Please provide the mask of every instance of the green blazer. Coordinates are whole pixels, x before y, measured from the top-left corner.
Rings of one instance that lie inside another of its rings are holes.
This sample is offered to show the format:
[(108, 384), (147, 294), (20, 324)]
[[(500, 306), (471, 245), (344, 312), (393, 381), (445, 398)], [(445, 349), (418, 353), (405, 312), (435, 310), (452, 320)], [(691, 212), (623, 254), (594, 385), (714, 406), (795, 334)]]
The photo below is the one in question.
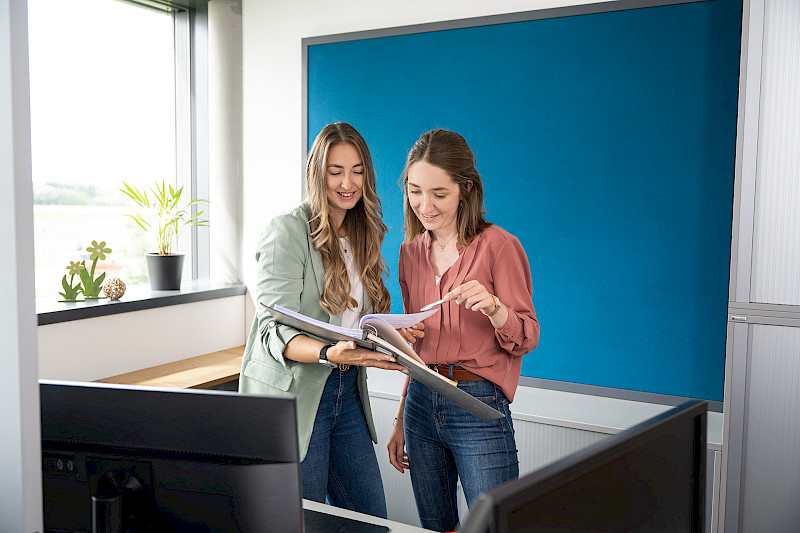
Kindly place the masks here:
[[(302, 333), (296, 329), (276, 323), (260, 302), (272, 306), (276, 304), (335, 325), (341, 325), (341, 315), (330, 315), (318, 304), (323, 288), (324, 269), (320, 253), (315, 250), (310, 236), (309, 217), (310, 210), (308, 204), (301, 204), (291, 212), (274, 218), (267, 226), (261, 236), (256, 257), (258, 264), (258, 279), (255, 291), (256, 302), (255, 317), (246, 343), (239, 383), (239, 392), (278, 396), (290, 396), (296, 398), (299, 443), (301, 460), (305, 457), (313, 428), (315, 417), (325, 383), (332, 369), (326, 365), (315, 363), (301, 363), (283, 357), (284, 348), (292, 338)], [(367, 425), (373, 440), (377, 444), (377, 437), (372, 417), (364, 367), (353, 366), (349, 371), (358, 371), (358, 389)], [(371, 301), (365, 291), (363, 302)]]

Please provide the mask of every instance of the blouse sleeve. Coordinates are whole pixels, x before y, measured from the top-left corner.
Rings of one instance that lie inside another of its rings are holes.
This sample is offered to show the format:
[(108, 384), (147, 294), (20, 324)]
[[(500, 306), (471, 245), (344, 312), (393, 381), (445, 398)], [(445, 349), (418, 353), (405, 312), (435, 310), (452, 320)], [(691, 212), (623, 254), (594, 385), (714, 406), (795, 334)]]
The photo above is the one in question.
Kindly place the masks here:
[(538, 345), (540, 329), (532, 301), (532, 282), (527, 256), (518, 239), (511, 235), (501, 247), (492, 266), (492, 274), (496, 296), (508, 310), (508, 318), (505, 324), (495, 329), (495, 336), (503, 350), (514, 356), (522, 356), (530, 352)]

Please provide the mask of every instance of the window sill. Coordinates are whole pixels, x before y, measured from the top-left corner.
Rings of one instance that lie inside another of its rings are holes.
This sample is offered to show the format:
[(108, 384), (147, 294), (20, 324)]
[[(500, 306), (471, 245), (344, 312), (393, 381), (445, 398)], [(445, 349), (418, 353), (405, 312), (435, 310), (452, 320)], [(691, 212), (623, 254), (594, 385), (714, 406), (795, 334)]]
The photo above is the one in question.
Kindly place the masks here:
[(39, 326), (129, 312), (241, 295), (246, 294), (246, 286), (240, 283), (228, 284), (212, 282), (207, 280), (191, 280), (183, 283), (181, 289), (166, 291), (152, 290), (146, 284), (127, 287), (126, 291), (121, 300), (115, 301), (104, 299), (82, 302), (58, 302), (56, 297), (44, 297), (36, 298), (36, 309)]

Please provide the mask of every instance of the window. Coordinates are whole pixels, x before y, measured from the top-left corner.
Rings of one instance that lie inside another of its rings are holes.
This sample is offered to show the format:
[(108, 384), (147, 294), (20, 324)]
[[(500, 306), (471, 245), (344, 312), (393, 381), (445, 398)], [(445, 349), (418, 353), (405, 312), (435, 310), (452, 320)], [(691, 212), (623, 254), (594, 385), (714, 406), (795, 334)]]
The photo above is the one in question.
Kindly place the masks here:
[[(145, 188), (159, 180), (184, 187), (185, 197), (192, 191), (194, 168), (191, 143), (183, 140), (194, 138), (188, 107), (190, 101), (188, 37), (188, 15), (168, 9), (145, 8), (116, 0), (28, 0), (31, 105), (32, 169), (34, 200), (35, 280), (37, 297), (57, 297), (69, 261), (90, 261), (86, 249), (94, 240), (106, 242), (113, 252), (97, 264), (96, 275), (118, 276), (128, 285), (148, 282), (143, 253), (153, 251), (154, 236), (144, 232), (123, 213), (133, 212), (133, 206), (119, 190), (123, 181)], [(179, 251), (187, 254), (185, 279), (194, 277), (190, 238), (179, 242)]]

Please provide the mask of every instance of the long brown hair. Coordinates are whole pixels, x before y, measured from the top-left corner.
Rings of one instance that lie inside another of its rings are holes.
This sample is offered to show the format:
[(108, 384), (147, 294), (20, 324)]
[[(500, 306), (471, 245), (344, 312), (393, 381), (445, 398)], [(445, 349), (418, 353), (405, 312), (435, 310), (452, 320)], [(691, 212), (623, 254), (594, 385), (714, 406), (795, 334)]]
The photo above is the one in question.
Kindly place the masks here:
[(321, 254), (325, 271), (323, 292), (320, 297), (320, 304), (328, 313), (341, 314), (349, 307), (354, 307), (358, 304), (350, 295), (350, 281), (344, 261), (341, 256), (339, 241), (330, 219), (327, 195), (327, 166), (330, 149), (335, 145), (345, 143), (352, 145), (358, 151), (363, 167), (362, 197), (355, 206), (346, 212), (343, 225), (349, 239), (357, 268), (373, 309), (377, 312), (384, 313), (390, 310), (390, 295), (384, 284), (387, 267), (381, 255), (381, 244), (388, 229), (382, 221), (382, 209), (376, 190), (373, 163), (366, 143), (357, 130), (347, 123), (334, 123), (324, 127), (317, 136), (309, 152), (306, 168), (306, 191), (311, 211), (310, 222), (311, 234), (314, 246)]
[(409, 152), (400, 180), (404, 196), (405, 242), (409, 242), (426, 230), (412, 209), (408, 197), (408, 170), (415, 162), (424, 161), (445, 171), (459, 187), (460, 201), (457, 213), (457, 229), (459, 243), (464, 246), (491, 224), (484, 218), (483, 191), (481, 178), (475, 166), (474, 154), (464, 138), (456, 132), (440, 129), (434, 129), (426, 132), (419, 138)]

